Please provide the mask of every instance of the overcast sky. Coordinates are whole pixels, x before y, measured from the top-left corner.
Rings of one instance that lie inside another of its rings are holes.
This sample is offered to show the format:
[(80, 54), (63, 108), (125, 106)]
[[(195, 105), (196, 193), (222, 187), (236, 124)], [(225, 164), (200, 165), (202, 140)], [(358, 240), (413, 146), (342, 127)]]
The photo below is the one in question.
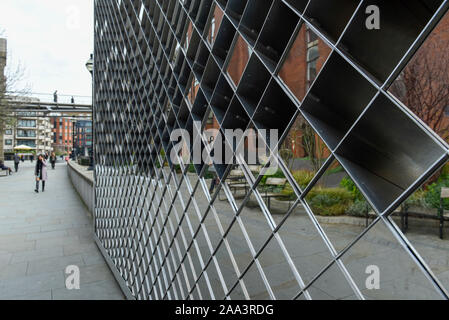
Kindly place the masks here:
[(27, 74), (27, 81), (31, 86), (32, 92), (47, 93), (53, 93), (55, 89), (61, 94), (91, 96), (91, 77), (86, 69), (85, 64), (93, 50), (93, 0), (0, 0), (0, 30), (3, 29), (8, 40), (9, 63), (16, 64), (20, 61), (26, 66)]

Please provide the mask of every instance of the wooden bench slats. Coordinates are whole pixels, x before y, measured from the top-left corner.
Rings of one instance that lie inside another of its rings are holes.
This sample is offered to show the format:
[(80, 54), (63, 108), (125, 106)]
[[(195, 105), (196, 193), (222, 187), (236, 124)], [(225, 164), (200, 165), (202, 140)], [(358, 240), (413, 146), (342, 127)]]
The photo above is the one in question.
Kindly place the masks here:
[(285, 185), (287, 181), (287, 179), (286, 178), (268, 178), (265, 184), (268, 185), (280, 185), (278, 186)]

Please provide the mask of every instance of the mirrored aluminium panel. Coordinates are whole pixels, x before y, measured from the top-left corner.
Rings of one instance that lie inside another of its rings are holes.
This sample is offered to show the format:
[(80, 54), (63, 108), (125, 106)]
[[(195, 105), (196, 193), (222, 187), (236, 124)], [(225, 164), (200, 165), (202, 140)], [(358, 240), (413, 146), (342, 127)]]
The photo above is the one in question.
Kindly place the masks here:
[(184, 299), (448, 299), (449, 195), (449, 78), (449, 0), (338, 0), (95, 0), (94, 132), (95, 182), (95, 239), (127, 298), (141, 300)]

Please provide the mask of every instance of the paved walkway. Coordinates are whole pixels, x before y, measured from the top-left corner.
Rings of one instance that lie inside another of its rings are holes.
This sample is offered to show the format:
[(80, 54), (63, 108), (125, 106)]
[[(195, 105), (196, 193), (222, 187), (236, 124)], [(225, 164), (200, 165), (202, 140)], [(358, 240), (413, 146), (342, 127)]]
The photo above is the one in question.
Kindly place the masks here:
[[(21, 163), (18, 173), (8, 177), (0, 177), (0, 299), (52, 299), (56, 300), (69, 299), (124, 299), (119, 287), (92, 238), (92, 221), (87, 210), (74, 190), (68, 178), (65, 163), (58, 164), (55, 171), (49, 170), (49, 179), (44, 193), (35, 194), (33, 175), (34, 166), (30, 162)], [(77, 265), (80, 270), (80, 290), (68, 290), (65, 286), (66, 276), (64, 272), (67, 265)]]

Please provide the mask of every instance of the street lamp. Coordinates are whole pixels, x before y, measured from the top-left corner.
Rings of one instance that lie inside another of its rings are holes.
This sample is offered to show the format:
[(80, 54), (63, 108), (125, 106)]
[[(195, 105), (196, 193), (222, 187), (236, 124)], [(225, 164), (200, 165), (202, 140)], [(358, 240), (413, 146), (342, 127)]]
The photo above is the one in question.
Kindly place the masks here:
[(94, 66), (93, 54), (91, 54), (89, 59), (86, 63), (86, 67), (87, 69), (91, 74), (92, 76), (93, 72)]
[[(94, 66), (94, 58), (93, 54), (91, 54), (89, 59), (86, 63), (86, 67), (89, 72), (90, 72), (91, 76), (93, 76)], [(93, 148), (93, 144), (90, 156), (90, 165), (88, 169), (89, 171), (94, 170), (94, 163)], [(86, 145), (84, 145), (85, 149), (86, 151)], [(93, 86), (92, 89), (93, 91)], [(92, 119), (93, 121), (93, 116)], [(85, 141), (84, 143), (86, 143)], [(92, 124), (93, 126), (93, 123)]]

